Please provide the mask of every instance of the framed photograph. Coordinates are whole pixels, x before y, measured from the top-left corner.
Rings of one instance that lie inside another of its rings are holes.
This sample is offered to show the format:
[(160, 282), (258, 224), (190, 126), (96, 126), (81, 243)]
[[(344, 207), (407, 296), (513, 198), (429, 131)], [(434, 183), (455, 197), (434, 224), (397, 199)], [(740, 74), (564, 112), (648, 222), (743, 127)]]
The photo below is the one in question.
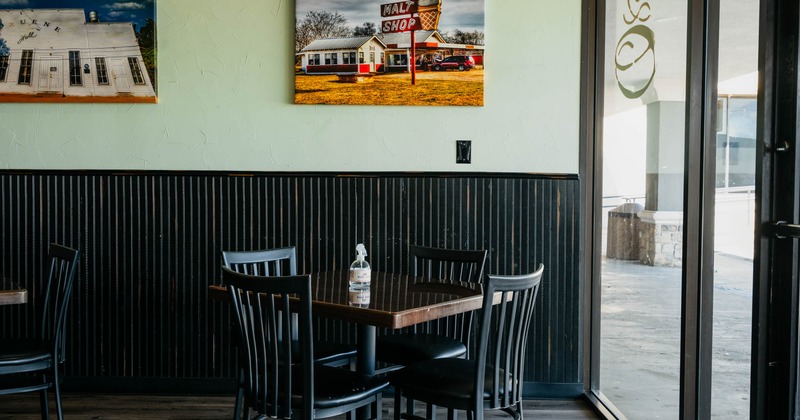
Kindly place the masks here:
[(0, 102), (134, 102), (157, 103), (156, 30), (155, 0), (108, 1), (104, 0), (0, 0)]
[(484, 98), (484, 0), (421, 0), (365, 2), (361, 0), (296, 0), (295, 93), (295, 104), (404, 105), (465, 106), (482, 106)]

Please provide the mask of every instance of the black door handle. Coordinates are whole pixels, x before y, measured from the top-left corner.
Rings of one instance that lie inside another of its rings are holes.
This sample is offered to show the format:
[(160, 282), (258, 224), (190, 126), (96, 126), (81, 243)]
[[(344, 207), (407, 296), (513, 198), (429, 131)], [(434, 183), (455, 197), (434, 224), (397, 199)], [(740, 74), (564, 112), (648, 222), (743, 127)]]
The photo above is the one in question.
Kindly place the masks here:
[(773, 224), (773, 233), (775, 237), (780, 239), (791, 238), (800, 238), (800, 225), (794, 224), (790, 224), (784, 221), (780, 221)]

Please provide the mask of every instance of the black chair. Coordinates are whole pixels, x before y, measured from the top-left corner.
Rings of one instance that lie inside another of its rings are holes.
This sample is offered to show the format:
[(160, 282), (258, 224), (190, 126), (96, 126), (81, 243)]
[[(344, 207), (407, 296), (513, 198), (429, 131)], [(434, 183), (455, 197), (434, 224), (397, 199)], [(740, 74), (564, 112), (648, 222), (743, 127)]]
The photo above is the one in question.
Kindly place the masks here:
[[(414, 326), (404, 333), (378, 336), (376, 340), (376, 360), (389, 365), (378, 372), (383, 373), (398, 369), (403, 366), (431, 359), (468, 356), (473, 327), (473, 312), (467, 312)], [(457, 250), (434, 248), (412, 245), (410, 249), (411, 273), (416, 277), (424, 277), (432, 281), (451, 282), (481, 282), (487, 252), (483, 250)]]
[[(273, 249), (250, 251), (223, 251), (222, 255), (224, 266), (239, 273), (265, 277), (288, 275), (297, 275), (296, 247), (285, 247)], [(357, 351), (354, 346), (341, 343), (322, 341), (316, 341), (314, 347), (314, 361), (334, 366), (353, 366)], [(234, 419), (238, 420), (241, 411), (244, 388), (243, 378), (240, 377), (239, 385), (236, 396)]]
[[(310, 275), (274, 277), (254, 276), (238, 273), (223, 267), (223, 280), (227, 285), (238, 323), (240, 339), (243, 344), (241, 351), (245, 366), (245, 404), (262, 416), (281, 418), (301, 418), (305, 419), (324, 418), (350, 412), (361, 407), (370, 406), (377, 419), (381, 417), (381, 391), (389, 385), (385, 378), (366, 375), (349, 370), (327, 366), (313, 361), (313, 332), (312, 321)], [(292, 347), (292, 331), (297, 331), (297, 341), (300, 347), (299, 355)], [(296, 312), (298, 316), (282, 316), (290, 311)]]
[[(530, 324), (543, 270), (542, 264), (536, 271), (527, 275), (509, 276), (489, 275), (484, 288), (483, 306), (480, 313), (476, 356), (470, 359), (454, 358), (436, 359), (418, 363), (392, 373), (389, 377), (395, 389), (395, 420), (402, 418), (420, 418), (411, 413), (401, 413), (400, 401), (403, 395), (410, 400), (417, 400), (448, 408), (448, 418), (454, 418), (454, 410), (466, 410), (469, 419), (482, 420), (484, 411), (490, 409), (501, 409), (518, 420), (522, 418), (522, 394), (524, 365)], [(494, 292), (502, 292), (503, 298), (497, 306), (493, 305)]]
[(3, 340), (0, 344), (0, 395), (40, 391), (41, 413), (43, 419), (49, 419), (47, 393), (48, 389), (53, 388), (55, 393), (57, 416), (59, 420), (63, 418), (60, 388), (65, 360), (64, 346), (65, 342), (65, 326), (72, 288), (79, 257), (78, 251), (56, 244), (51, 244), (46, 266), (44, 267), (42, 288), (43, 304), (41, 324), (37, 337), (28, 339)]

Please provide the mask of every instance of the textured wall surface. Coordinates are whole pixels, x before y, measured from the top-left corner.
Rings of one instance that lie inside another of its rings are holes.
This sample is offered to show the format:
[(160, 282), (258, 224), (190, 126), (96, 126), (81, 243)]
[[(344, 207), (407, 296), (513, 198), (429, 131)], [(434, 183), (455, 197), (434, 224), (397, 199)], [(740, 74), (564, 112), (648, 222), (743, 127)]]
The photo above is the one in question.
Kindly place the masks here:
[[(486, 0), (486, 78), (484, 107), (299, 106), (293, 104), (294, 4), (293, 0), (158, 0), (159, 104), (0, 104), (0, 168), (16, 169), (244, 170), (267, 171), (477, 171), (578, 173), (578, 141), (580, 34), (580, 0)], [(472, 165), (455, 165), (455, 140), (473, 139)]]

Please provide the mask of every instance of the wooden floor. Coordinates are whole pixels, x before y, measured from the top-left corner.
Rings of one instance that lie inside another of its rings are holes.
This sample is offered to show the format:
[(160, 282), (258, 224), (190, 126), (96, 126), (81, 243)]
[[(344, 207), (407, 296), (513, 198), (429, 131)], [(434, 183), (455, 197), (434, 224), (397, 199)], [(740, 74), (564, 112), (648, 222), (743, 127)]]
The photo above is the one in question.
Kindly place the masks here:
[[(183, 420), (198, 419), (231, 419), (232, 415), (233, 398), (212, 396), (181, 396), (105, 395), (67, 394), (63, 396), (64, 416), (66, 420), (88, 419), (99, 420), (124, 419), (128, 420), (161, 419)], [(598, 418), (586, 402), (574, 400), (533, 400), (524, 402), (524, 419), (566, 419), (573, 420)], [(26, 420), (41, 419), (40, 415), (38, 394), (0, 395), (0, 420)], [(383, 419), (391, 419), (393, 415), (393, 406), (391, 398), (385, 398), (383, 405)], [(511, 420), (510, 416), (499, 411), (486, 413), (486, 420)], [(55, 418), (53, 398), (51, 392), (50, 403), (50, 418)], [(436, 418), (446, 419), (445, 415)], [(458, 416), (463, 419), (467, 417)]]

